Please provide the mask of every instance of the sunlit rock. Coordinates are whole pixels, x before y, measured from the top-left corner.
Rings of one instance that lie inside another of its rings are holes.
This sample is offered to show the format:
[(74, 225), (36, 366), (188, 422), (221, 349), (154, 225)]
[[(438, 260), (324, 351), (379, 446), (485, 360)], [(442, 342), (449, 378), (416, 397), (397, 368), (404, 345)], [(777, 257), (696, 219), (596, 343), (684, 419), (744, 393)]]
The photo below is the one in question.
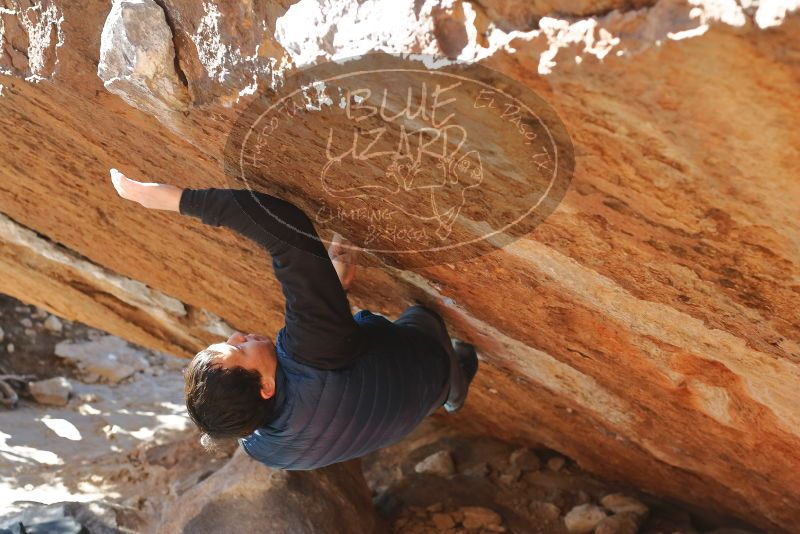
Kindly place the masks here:
[(112, 383), (117, 383), (137, 372), (145, 370), (149, 367), (149, 363), (143, 354), (130, 346), (123, 340), (114, 336), (103, 336), (99, 340), (83, 342), (62, 341), (55, 346), (55, 354), (60, 357), (68, 359), (76, 363), (85, 375), (94, 379), (102, 379)]
[(188, 93), (176, 70), (175, 53), (170, 29), (167, 23), (163, 9), (153, 0), (115, 0), (103, 28), (100, 49), (100, 60), (97, 73), (108, 90), (120, 96), (132, 106), (152, 114), (165, 114), (186, 109), (188, 102)]
[(37, 403), (50, 405), (63, 406), (67, 404), (70, 395), (72, 391), (72, 387), (69, 381), (63, 377), (54, 377), (52, 378), (28, 383), (29, 390)]

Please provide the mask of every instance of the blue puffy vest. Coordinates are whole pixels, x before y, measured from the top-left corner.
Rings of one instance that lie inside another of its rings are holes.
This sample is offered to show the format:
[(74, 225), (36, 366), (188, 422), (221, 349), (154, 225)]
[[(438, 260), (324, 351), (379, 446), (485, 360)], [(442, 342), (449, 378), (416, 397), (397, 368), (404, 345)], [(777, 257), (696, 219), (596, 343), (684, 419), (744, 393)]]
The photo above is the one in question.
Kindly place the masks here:
[(367, 339), (366, 347), (357, 361), (349, 367), (332, 370), (322, 370), (299, 362), (285, 352), (279, 333), (276, 345), (278, 364), (276, 371), (276, 403), (278, 416), (269, 423), (238, 441), (250, 456), (270, 467), (293, 470), (308, 470), (362, 456), (375, 450), (395, 443), (412, 431), (426, 416), (446, 401), (449, 370), (449, 360), (444, 348), (433, 338), (418, 330), (395, 324), (384, 318), (365, 310), (356, 314), (354, 318)]

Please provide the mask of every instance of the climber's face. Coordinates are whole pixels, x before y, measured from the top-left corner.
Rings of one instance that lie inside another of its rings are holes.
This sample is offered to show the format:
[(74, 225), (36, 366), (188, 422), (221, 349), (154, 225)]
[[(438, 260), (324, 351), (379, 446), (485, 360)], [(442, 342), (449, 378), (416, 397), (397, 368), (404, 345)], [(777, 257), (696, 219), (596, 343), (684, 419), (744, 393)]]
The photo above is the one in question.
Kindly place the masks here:
[(236, 332), (225, 341), (208, 347), (220, 353), (217, 357), (221, 363), (223, 368), (240, 367), (245, 369), (258, 371), (261, 376), (261, 396), (266, 399), (271, 398), (275, 390), (275, 372), (277, 365), (277, 358), (273, 342), (267, 337), (254, 334), (244, 334), (240, 332)]

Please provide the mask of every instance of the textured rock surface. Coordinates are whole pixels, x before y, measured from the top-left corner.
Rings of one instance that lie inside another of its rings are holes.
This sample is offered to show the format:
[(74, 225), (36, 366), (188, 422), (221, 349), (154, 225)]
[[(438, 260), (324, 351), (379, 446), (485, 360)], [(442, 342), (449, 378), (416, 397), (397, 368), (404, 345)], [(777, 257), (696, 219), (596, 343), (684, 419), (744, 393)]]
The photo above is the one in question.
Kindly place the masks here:
[(104, 336), (96, 340), (81, 342), (63, 341), (58, 343), (54, 348), (54, 355), (72, 361), (82, 372), (85, 377), (91, 377), (88, 381), (95, 382), (100, 379), (115, 384), (135, 373), (147, 370), (149, 364), (144, 354), (129, 345), (124, 341), (114, 336)]
[[(204, 310), (192, 307), (149, 287), (137, 280), (126, 278), (42, 237), (33, 231), (0, 214), (0, 240), (4, 253), (0, 258), (0, 272), (3, 282), (3, 292), (38, 303), (62, 315), (88, 323), (102, 325), (108, 331), (123, 335), (131, 341), (171, 353), (191, 355), (199, 343), (210, 342), (231, 331), (230, 327), (216, 316)], [(3, 185), (23, 186), (18, 175), (4, 180)], [(49, 196), (41, 190), (44, 200)]]
[(123, 0), (114, 2), (103, 29), (98, 74), (108, 90), (120, 96), (133, 106), (153, 114), (185, 110), (188, 96), (176, 70), (175, 55), (171, 31), (167, 23), (164, 10), (153, 0), (141, 0), (129, 1)]
[(165, 534), (180, 533), (213, 533), (229, 531), (245, 531), (262, 528), (279, 532), (318, 533), (348, 532), (369, 534), (379, 531), (369, 492), (358, 461), (339, 464), (314, 471), (283, 471), (270, 469), (252, 460), (242, 449), (238, 449), (231, 460), (220, 470), (201, 483), (193, 487), (167, 508), (162, 515), (163, 521), (158, 531)]
[[(455, 333), (477, 344), (484, 361), (465, 410), (449, 420), (464, 427), (556, 448), (602, 475), (631, 483), (651, 492), (724, 510), (769, 529), (791, 531), (800, 521), (800, 387), (800, 338), (798, 285), (800, 198), (797, 118), (800, 114), (797, 3), (790, 0), (749, 3), (661, 0), (637, 10), (638, 2), (526, 3), (530, 11), (506, 11), (502, 2), (349, 2), (243, 3), (160, 1), (176, 58), (161, 66), (181, 104), (154, 110), (125, 89), (125, 99), (107, 91), (97, 73), (101, 58), (103, 28), (114, 4), (36, 0), (6, 2), (0, 10), (0, 123), (5, 133), (0, 139), (0, 291), (158, 349), (187, 355), (231, 327), (271, 333), (280, 326), (282, 302), (263, 255), (243, 240), (170, 213), (147, 213), (115, 198), (106, 177), (109, 167), (118, 167), (133, 177), (198, 187), (227, 185), (220, 165), (225, 139), (237, 110), (252, 93), (269, 88), (286, 68), (360, 50), (401, 50), (480, 60), (528, 85), (554, 107), (567, 126), (576, 149), (576, 169), (571, 188), (558, 210), (531, 234), (503, 250), (471, 261), (417, 270), (373, 269), (363, 272), (352, 293), (354, 304), (391, 314), (417, 298), (440, 309)], [(297, 158), (275, 182), (302, 197), (305, 191), (303, 160)], [(162, 52), (170, 50), (160, 23)]]

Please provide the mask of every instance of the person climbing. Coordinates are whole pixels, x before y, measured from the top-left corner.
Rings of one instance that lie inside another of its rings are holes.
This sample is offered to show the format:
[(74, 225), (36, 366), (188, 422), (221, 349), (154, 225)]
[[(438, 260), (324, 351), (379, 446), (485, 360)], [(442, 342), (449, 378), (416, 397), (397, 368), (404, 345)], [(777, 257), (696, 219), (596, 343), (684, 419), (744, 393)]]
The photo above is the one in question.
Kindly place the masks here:
[[(479, 365), (473, 345), (450, 338), (445, 324), (438, 312), (418, 304), (408, 308), (394, 322), (364, 309), (352, 315), (345, 290), (356, 272), (346, 244), (336, 239), (327, 252), (308, 217), (295, 205), (267, 194), (240, 189), (189, 189), (166, 184), (137, 182), (112, 168), (112, 183), (120, 196), (148, 208), (173, 211), (202, 220), (207, 225), (228, 227), (258, 244), (270, 254), (274, 271), (285, 298), (284, 322), (274, 342), (267, 336), (235, 332), (226, 340), (211, 345), (197, 353), (185, 369), (185, 399), (190, 418), (204, 434), (202, 440), (206, 445), (222, 438), (235, 438), (250, 456), (268, 466), (292, 470), (312, 469), (355, 458), (399, 441), (442, 405), (450, 414), (461, 409)], [(235, 296), (250, 300), (251, 295)]]

